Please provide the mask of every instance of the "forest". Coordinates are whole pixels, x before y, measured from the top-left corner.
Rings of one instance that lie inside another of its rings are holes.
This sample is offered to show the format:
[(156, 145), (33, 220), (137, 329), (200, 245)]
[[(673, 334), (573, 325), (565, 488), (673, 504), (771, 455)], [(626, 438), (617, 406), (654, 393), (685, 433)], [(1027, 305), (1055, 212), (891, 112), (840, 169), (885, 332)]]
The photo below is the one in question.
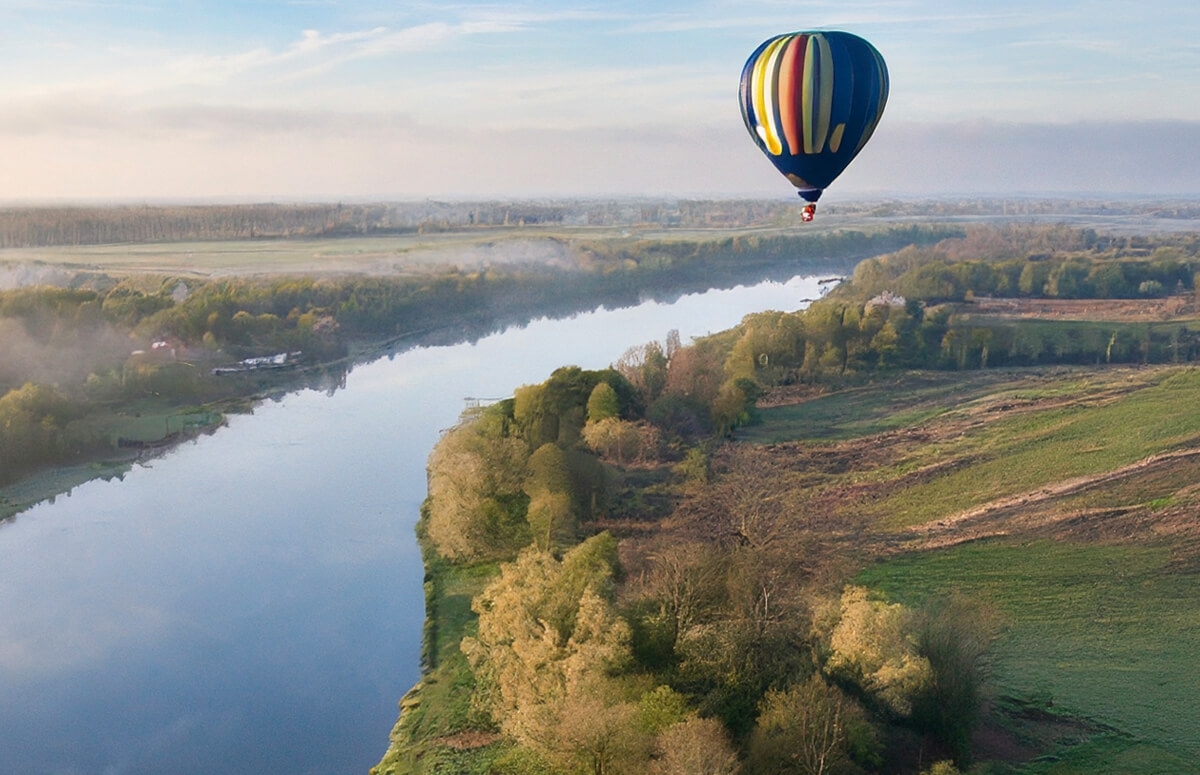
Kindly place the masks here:
[[(1150, 521), (1183, 525), (1195, 499), (1189, 474), (1200, 417), (1163, 408), (1194, 403), (1197, 237), (1129, 239), (1058, 227), (972, 228), (931, 245), (909, 247), (860, 262), (848, 280), (800, 313), (755, 313), (734, 329), (683, 345), (674, 337), (632, 348), (608, 370), (557, 369), (544, 383), (518, 388), (511, 398), (469, 412), (435, 447), (428, 461), (429, 493), (418, 529), (427, 567), (424, 678), (403, 700), (390, 748), (373, 773), (865, 773), (1042, 772), (1041, 764), (1077, 757), (1084, 763), (1055, 772), (1121, 772), (1135, 756), (1171, 771), (1188, 755), (1172, 743), (1125, 738), (1099, 721), (1057, 710), (1033, 687), (991, 673), (1026, 614), (998, 592), (966, 594), (956, 586), (933, 587), (917, 566), (958, 543), (1022, 534), (1028, 541), (1098, 530), (1110, 537)], [(1093, 528), (1077, 508), (1105, 503)], [(1070, 727), (1083, 744), (1063, 754), (1063, 733)], [(984, 543), (978, 551), (1008, 552), (1013, 544)], [(1077, 551), (1098, 551), (1093, 535)]]
[[(667, 298), (701, 288), (731, 286), (746, 280), (808, 272), (847, 272), (859, 258), (904, 245), (934, 243), (957, 229), (898, 227), (869, 233), (857, 231), (807, 235), (717, 236), (713, 238), (660, 240), (575, 238), (566, 244), (572, 263), (557, 268), (521, 262), (482, 267), (449, 265), (417, 268), (407, 273), (225, 276), (209, 277), (169, 273), (113, 275), (78, 267), (62, 286), (31, 285), (0, 292), (0, 486), (48, 466), (108, 456), (122, 450), (171, 440), (145, 432), (145, 415), (163, 415), (157, 427), (172, 429), (171, 437), (204, 429), (187, 418), (202, 416), (219, 424), (221, 411), (235, 410), (253, 397), (304, 386), (335, 388), (354, 363), (377, 356), (391, 346), (466, 340), (543, 315), (562, 315), (598, 305), (632, 305), (647, 297)], [(288, 353), (288, 370), (231, 374), (240, 360)], [(225, 369), (226, 376), (214, 377), (213, 369)], [(290, 218), (303, 214), (291, 207)]]

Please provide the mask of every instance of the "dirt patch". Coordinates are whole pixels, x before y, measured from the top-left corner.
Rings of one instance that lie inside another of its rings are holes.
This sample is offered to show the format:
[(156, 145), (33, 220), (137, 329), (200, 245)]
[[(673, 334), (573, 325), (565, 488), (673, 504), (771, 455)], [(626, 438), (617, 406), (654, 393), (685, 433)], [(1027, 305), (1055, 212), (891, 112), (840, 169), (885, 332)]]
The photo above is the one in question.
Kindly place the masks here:
[(962, 305), (959, 311), (1001, 317), (1061, 320), (1094, 320), (1136, 322), (1148, 322), (1171, 319), (1196, 314), (1195, 298), (1191, 296), (1173, 296), (1164, 298), (1140, 299), (1078, 299), (976, 298), (972, 303)]
[(1002, 697), (985, 703), (981, 720), (972, 737), (972, 751), (977, 759), (1002, 761), (1012, 764), (1028, 763), (1064, 745), (1077, 745), (1097, 735), (1115, 733), (1114, 729), (1087, 719), (1055, 713), (1053, 708), (1041, 706), (1011, 697)]
[(1200, 456), (1200, 447), (1156, 455), (1111, 471), (1052, 483), (1033, 491), (1007, 496), (910, 529), (895, 550), (902, 552), (935, 549), (988, 537), (1018, 534), (1033, 537), (1069, 537), (1079, 540), (1127, 540), (1131, 538), (1167, 537), (1200, 541), (1200, 527), (1189, 508), (1156, 509), (1141, 505), (1100, 508), (1063, 508), (1062, 501), (1092, 490), (1111, 489), (1128, 479), (1148, 476), (1164, 470), (1178, 471), (1182, 476), (1192, 473)]
[(794, 405), (829, 394), (828, 386), (818, 385), (812, 385), (798, 384), (772, 387), (768, 390), (758, 399), (757, 404), (758, 408), (769, 408)]
[(468, 731), (449, 736), (438, 738), (437, 743), (455, 750), (471, 750), (485, 747), (494, 743), (500, 739), (500, 735), (492, 732), (476, 731)]

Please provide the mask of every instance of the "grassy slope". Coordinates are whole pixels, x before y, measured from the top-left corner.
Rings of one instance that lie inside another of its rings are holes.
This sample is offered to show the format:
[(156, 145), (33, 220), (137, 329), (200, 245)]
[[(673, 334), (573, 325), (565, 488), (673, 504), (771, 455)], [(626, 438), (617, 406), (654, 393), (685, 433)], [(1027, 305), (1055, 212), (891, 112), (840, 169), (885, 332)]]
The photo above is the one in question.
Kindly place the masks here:
[[(1071, 543), (988, 541), (886, 562), (862, 572), (857, 580), (910, 604), (955, 589), (998, 610), (1005, 628), (993, 651), (994, 690), (1088, 717), (1151, 744), (1140, 746), (1144, 758), (1158, 748), (1153, 758), (1190, 760), (1200, 754), (1200, 702), (1194, 688), (1200, 685), (1200, 607), (1196, 603), (1200, 580), (1193, 575), (1172, 572), (1166, 547), (1135, 545), (1084, 545)], [(1128, 739), (1123, 747), (1108, 743), (1104, 755), (1136, 746)], [(1200, 764), (1187, 770), (1200, 773)]]
[[(883, 527), (905, 527), (1010, 494), (1029, 491), (1066, 479), (1105, 472), (1196, 441), (1200, 434), (1200, 372), (1188, 370), (1172, 374), (1159, 382), (1153, 376), (1147, 383), (1130, 385), (1130, 394), (1088, 400), (1089, 382), (1068, 384), (1081, 397), (1067, 404), (998, 421), (976, 437), (951, 443), (952, 454), (976, 456), (978, 462), (911, 488), (882, 504), (877, 512)], [(1019, 391), (1012, 398), (1024, 397)]]
[(463, 635), (471, 634), (477, 620), (470, 607), (471, 601), (497, 573), (496, 565), (455, 566), (436, 561), (427, 562), (427, 615), (425, 648), (429, 665), (420, 682), (400, 701), (401, 715), (390, 736), (391, 745), (378, 765), (371, 770), (372, 775), (432, 775), (436, 773), (458, 773), (485, 772), (496, 746), (477, 747), (475, 742), (464, 750), (456, 746), (455, 735), (479, 728), (480, 724), (469, 703), (475, 680), (459, 647)]
[[(1112, 734), (1081, 734), (1082, 743), (1028, 767), (1031, 772), (1200, 772), (1200, 700), (1194, 690), (1200, 683), (1200, 584), (1192, 549), (1149, 531), (1128, 530), (1123, 539), (1088, 537), (1088, 509), (1105, 508), (1141, 515), (1136, 525), (1153, 525), (1163, 510), (1187, 511), (1194, 503), (1194, 463), (1181, 464), (1108, 482), (1105, 473), (1156, 454), (1200, 443), (1200, 371), (1188, 368), (1096, 371), (1064, 370), (962, 375), (911, 375), (897, 382), (836, 393), (800, 405), (764, 410), (764, 425), (745, 437), (771, 444), (790, 440), (814, 446), (847, 444), (904, 427), (921, 428), (927, 441), (890, 461), (826, 478), (824, 486), (868, 481), (878, 495), (855, 503), (871, 517), (875, 542), (982, 503), (1045, 488), (1074, 477), (1091, 477), (1097, 483), (1026, 511), (1079, 513), (1060, 534), (1042, 532), (969, 542), (946, 549), (913, 549), (868, 566), (857, 580), (910, 603), (957, 589), (1000, 612), (1005, 628), (994, 649), (994, 686), (999, 693), (1039, 702), (1112, 728)], [(939, 474), (907, 482), (905, 473), (939, 464)]]

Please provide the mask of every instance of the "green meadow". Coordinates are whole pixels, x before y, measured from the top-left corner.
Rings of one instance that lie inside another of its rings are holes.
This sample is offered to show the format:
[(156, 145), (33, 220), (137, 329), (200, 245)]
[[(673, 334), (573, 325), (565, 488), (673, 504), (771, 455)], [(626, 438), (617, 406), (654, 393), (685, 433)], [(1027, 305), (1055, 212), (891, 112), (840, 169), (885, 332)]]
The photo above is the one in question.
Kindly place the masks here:
[[(1182, 367), (1161, 369), (1061, 370), (1015, 370), (969, 377), (959, 373), (910, 375), (891, 383), (841, 391), (797, 405), (762, 410), (763, 424), (738, 431), (740, 439), (753, 443), (799, 442), (824, 445), (905, 428), (929, 433), (930, 441), (879, 470), (854, 472), (856, 480), (893, 480), (922, 467), (940, 466), (946, 472), (897, 487), (865, 508), (880, 531), (893, 531), (939, 519), (995, 499), (1033, 491), (1072, 478), (1097, 475), (1194, 443), (1200, 436), (1200, 369)], [(943, 432), (939, 426), (953, 423), (954, 433)]]
[[(1148, 456), (1177, 449), (1200, 438), (1200, 371), (1190, 368), (1153, 373), (1144, 378), (1127, 372), (1106, 385), (1118, 394), (1100, 394), (1089, 400), (1086, 393), (1095, 383), (1077, 385), (1078, 395), (1072, 402), (1042, 410), (1021, 412), (982, 425), (965, 438), (948, 441), (937, 454), (968, 458), (972, 462), (926, 482), (916, 483), (877, 505), (875, 513), (882, 528), (893, 529), (926, 522), (997, 498), (1030, 491), (1071, 478), (1100, 474), (1140, 461)], [(1023, 398), (1018, 390), (1012, 398)]]
[(855, 580), (908, 604), (956, 591), (989, 606), (999, 615), (1002, 630), (991, 652), (992, 692), (1033, 704), (1049, 712), (1077, 716), (1114, 729), (1113, 733), (1067, 742), (1063, 750), (1030, 766), (1029, 772), (1061, 773), (1130, 772), (1200, 772), (1200, 659), (1200, 577), (1173, 568), (1171, 551), (1162, 545), (1088, 545), (1048, 542), (987, 541), (892, 560), (864, 569)]

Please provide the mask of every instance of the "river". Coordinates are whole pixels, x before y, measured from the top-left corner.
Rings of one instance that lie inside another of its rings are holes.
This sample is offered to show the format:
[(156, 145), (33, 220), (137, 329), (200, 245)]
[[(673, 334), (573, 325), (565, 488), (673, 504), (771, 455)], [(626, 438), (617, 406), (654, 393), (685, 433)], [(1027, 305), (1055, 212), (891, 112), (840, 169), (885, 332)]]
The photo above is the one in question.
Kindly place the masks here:
[(0, 526), (0, 772), (21, 774), (112, 775), (139, 773), (280, 775), (363, 773), (383, 755), (401, 696), (417, 679), (423, 613), (422, 567), (413, 529), (425, 490), (424, 462), (440, 431), (456, 423), (466, 397), (501, 398), (523, 384), (541, 382), (559, 365), (605, 368), (629, 348), (679, 330), (684, 340), (733, 327), (749, 311), (798, 308), (820, 292), (815, 277), (684, 296), (670, 304), (650, 302), (628, 309), (594, 311), (559, 320), (540, 320), (465, 344), (407, 350), (355, 368), (335, 392), (300, 391), (229, 418), (228, 426), (135, 467), (120, 479), (91, 481)]

